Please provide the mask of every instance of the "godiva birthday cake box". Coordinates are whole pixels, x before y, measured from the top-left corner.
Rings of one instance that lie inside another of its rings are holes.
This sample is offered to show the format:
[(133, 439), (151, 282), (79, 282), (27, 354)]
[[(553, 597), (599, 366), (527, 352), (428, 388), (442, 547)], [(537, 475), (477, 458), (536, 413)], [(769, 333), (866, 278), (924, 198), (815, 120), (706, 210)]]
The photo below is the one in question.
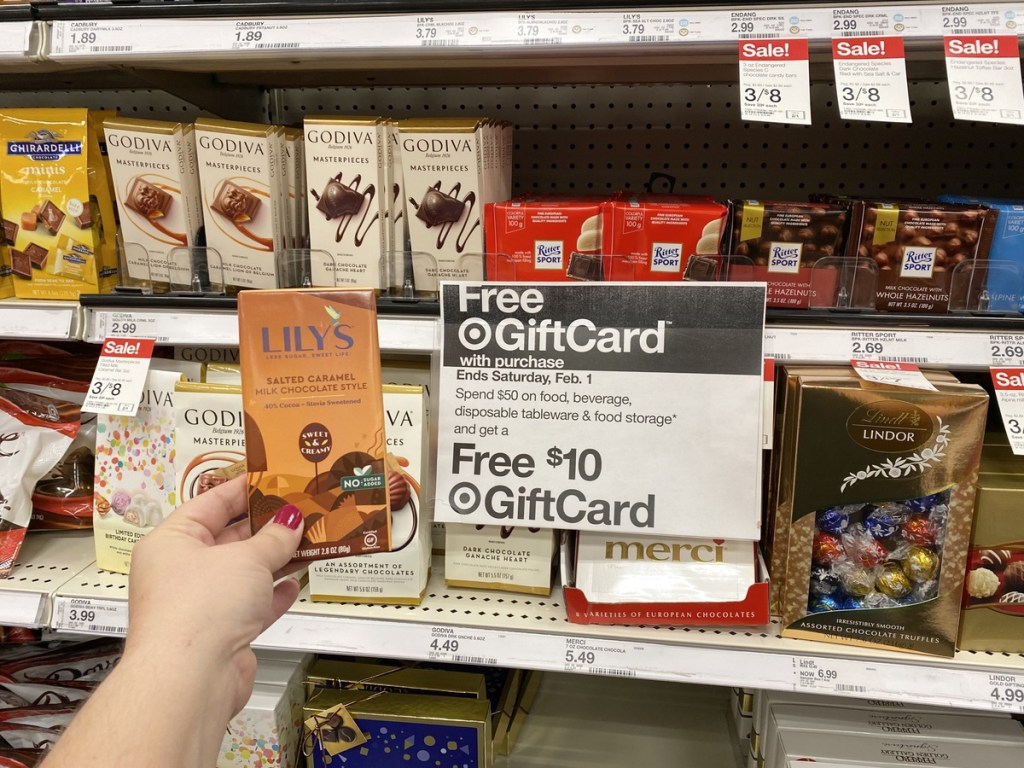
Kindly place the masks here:
[(856, 378), (800, 377), (790, 478), (780, 483), (775, 531), (788, 528), (785, 582), (782, 598), (783, 636), (948, 656), (954, 651), (988, 397), (980, 387), (932, 378), (932, 390), (876, 385)]
[(239, 330), (250, 521), (254, 532), (271, 521), (279, 508), (289, 503), (299, 508), (304, 520), (304, 533), (294, 559), (304, 561), (389, 551), (391, 543), (391, 521), (375, 298), (372, 289), (302, 289), (242, 292), (239, 296)]

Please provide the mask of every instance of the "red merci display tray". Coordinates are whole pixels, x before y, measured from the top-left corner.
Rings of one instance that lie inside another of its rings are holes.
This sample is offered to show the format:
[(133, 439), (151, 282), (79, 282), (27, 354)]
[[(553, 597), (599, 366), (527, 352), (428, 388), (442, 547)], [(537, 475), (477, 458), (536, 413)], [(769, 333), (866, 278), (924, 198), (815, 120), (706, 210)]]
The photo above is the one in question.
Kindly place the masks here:
[(570, 622), (580, 624), (690, 626), (760, 626), (770, 623), (769, 604), (769, 584), (768, 571), (758, 551), (758, 582), (750, 586), (744, 600), (712, 603), (703, 602), (685, 603), (592, 603), (580, 588), (575, 587), (575, 573), (569, 558), (570, 549), (563, 538), (560, 554), (560, 565), (567, 616)]

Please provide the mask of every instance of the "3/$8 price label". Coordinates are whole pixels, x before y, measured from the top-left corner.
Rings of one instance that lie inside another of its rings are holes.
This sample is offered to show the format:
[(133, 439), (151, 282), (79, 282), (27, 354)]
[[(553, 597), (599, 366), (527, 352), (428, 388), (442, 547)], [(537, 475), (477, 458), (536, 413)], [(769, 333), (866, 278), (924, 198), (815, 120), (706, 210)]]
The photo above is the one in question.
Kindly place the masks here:
[(746, 120), (811, 125), (809, 70), (809, 47), (807, 38), (794, 38), (778, 40), (770, 38), (739, 41), (739, 76), (742, 118)]

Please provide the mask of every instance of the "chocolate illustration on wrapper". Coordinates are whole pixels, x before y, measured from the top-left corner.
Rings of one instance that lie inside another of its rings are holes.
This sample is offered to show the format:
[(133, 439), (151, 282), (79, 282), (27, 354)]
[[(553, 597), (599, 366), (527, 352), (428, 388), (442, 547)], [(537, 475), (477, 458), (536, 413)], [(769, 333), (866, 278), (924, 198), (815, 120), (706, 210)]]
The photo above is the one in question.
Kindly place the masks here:
[(439, 180), (434, 184), (426, 189), (420, 203), (410, 196), (409, 201), (416, 209), (415, 217), (424, 223), (428, 229), (439, 227), (436, 243), (438, 249), (443, 248), (454, 227), (459, 221), (463, 222), (456, 239), (456, 251), (462, 254), (471, 235), (481, 225), (478, 217), (470, 226), (472, 214), (477, 202), (477, 194), (470, 190), (461, 201), (459, 197), (462, 190), (462, 183), (457, 183), (446, 193), (441, 191), (443, 180)]
[(354, 246), (361, 246), (374, 223), (379, 219), (379, 212), (373, 212), (373, 217), (368, 219), (372, 210), (371, 202), (376, 198), (377, 192), (375, 185), (369, 182), (363, 190), (358, 189), (363, 184), (361, 175), (355, 175), (347, 185), (343, 181), (343, 174), (339, 173), (329, 180), (321, 194), (311, 189), (310, 193), (316, 202), (316, 209), (325, 216), (328, 221), (339, 220), (335, 236), (335, 242), (341, 242), (354, 218), (362, 211), (362, 217), (356, 227), (353, 239)]

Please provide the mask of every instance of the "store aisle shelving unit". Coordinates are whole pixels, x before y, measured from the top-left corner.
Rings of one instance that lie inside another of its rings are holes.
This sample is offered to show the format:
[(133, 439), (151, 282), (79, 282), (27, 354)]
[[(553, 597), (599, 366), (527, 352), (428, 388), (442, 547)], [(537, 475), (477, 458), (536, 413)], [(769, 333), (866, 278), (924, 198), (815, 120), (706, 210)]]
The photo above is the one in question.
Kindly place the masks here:
[[(41, 7), (35, 21), (0, 16), (0, 83), (8, 106), (76, 104), (118, 109), (133, 116), (190, 118), (208, 111), (234, 118), (294, 122), (309, 113), (496, 115), (517, 122), (516, 190), (598, 193), (617, 188), (790, 198), (816, 191), (929, 196), (948, 190), (1020, 195), (1022, 170), (1014, 161), (1021, 128), (952, 121), (942, 64), (942, 5), (912, 2), (904, 6), (857, 6), (868, 16), (904, 15), (915, 125), (860, 124), (839, 120), (828, 52), (832, 5), (753, 5), (797, 26), (811, 41), (813, 127), (744, 123), (739, 116), (734, 8), (605, 9), (376, 14), (368, 10), (300, 19), (293, 17), (142, 18), (143, 10), (122, 11), (132, 18), (113, 21), (90, 3), (64, 12), (57, 3)], [(967, 653), (945, 660), (779, 638), (777, 626), (743, 629), (590, 627), (568, 624), (557, 589), (551, 600), (445, 588), (438, 568), (420, 607), (314, 604), (307, 595), (258, 642), (267, 647), (486, 662), (594, 676), (572, 678), (579, 701), (597, 700), (608, 678), (625, 693), (641, 680), (665, 693), (664, 681), (811, 691), (1024, 712), (1024, 655)], [(1024, 318), (1003, 318), (929, 326), (925, 317), (895, 328), (851, 319), (822, 325), (786, 316), (770, 323), (765, 349), (780, 362), (845, 362), (867, 341), (887, 346), (882, 358), (912, 358), (924, 365), (981, 370), (994, 363), (1024, 365)], [(117, 635), (127, 628), (127, 578), (95, 569), (89, 535), (32, 535), (11, 581), (0, 585), (0, 622)], [(0, 336), (96, 341), (126, 324), (170, 344), (229, 346), (237, 343), (236, 315), (230, 308), (47, 305), (0, 301)], [(381, 315), (380, 338), (385, 351), (427, 356), (438, 350), (438, 319)], [(539, 720), (525, 730), (514, 765), (611, 765), (586, 753), (549, 759), (561, 725)], [(621, 735), (595, 716), (588, 729), (601, 732), (594, 751), (617, 756), (607, 744)], [(1015, 24), (1024, 6), (984, 3), (970, 6)], [(666, 741), (663, 765), (694, 749)], [(693, 765), (727, 765), (718, 752), (695, 759)], [(673, 739), (679, 734), (661, 727), (658, 738)], [(656, 738), (643, 728), (630, 737)], [(625, 702), (613, 714), (635, 711)]]

